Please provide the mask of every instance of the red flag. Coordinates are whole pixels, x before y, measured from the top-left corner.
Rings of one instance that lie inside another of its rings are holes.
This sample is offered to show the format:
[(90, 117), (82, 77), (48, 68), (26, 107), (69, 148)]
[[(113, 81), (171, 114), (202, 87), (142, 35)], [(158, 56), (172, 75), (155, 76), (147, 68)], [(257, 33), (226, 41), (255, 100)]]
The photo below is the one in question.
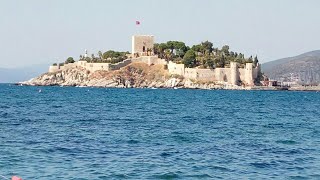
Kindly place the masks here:
[(136, 21), (136, 25), (140, 25), (140, 21)]

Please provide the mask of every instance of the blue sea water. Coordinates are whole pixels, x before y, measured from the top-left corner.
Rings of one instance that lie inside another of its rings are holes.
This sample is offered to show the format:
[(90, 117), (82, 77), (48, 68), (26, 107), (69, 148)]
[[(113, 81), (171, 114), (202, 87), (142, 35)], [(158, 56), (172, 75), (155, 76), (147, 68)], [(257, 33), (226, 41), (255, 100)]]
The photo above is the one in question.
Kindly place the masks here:
[(25, 180), (49, 180), (66, 179), (74, 180), (123, 179), (263, 179), (320, 179), (320, 93), (312, 92), (264, 91), (246, 91), (163, 89), (121, 89), (58, 87), (31, 87), (2, 84), (0, 88), (0, 174), (6, 176), (19, 175)]

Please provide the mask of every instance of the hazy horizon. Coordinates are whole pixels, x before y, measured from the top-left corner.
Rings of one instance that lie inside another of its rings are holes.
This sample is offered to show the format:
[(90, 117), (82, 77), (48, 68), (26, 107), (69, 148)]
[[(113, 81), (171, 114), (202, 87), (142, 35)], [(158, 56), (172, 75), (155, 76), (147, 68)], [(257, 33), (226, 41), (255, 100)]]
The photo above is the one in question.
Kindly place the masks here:
[[(63, 62), (69, 55), (77, 59), (87, 48), (90, 54), (111, 49), (125, 51), (131, 51), (131, 36), (135, 34), (151, 34), (155, 36), (157, 42), (164, 42), (170, 40), (184, 41), (188, 46), (207, 40), (212, 41), (216, 48), (228, 44), (233, 51), (242, 52), (247, 56), (257, 54), (262, 63), (269, 61), (296, 55), (306, 52), (320, 49), (320, 36), (316, 36), (320, 29), (320, 13), (318, 9), (320, 2), (315, 0), (303, 1), (277, 0), (267, 1), (255, 1), (251, 0), (245, 1), (236, 0), (220, 1), (211, 1), (207, 0), (199, 1), (192, 0), (188, 1), (177, 0), (151, 1), (144, 0), (132, 1), (84, 1), (69, 1), (14, 0), (0, 2), (0, 20), (1, 26), (0, 33), (2, 56), (0, 63), (1, 68), (25, 67), (35, 64), (50, 64), (56, 62)], [(138, 28), (134, 23), (137, 19), (142, 23)]]

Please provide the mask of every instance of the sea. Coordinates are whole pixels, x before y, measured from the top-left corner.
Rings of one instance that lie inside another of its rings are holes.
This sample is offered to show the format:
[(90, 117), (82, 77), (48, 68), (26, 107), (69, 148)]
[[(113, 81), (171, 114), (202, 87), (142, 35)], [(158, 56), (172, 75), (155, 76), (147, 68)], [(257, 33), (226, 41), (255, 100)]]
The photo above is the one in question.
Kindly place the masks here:
[(204, 90), (176, 89), (130, 89), (75, 87), (41, 87), (19, 86), (11, 84), (0, 84), (0, 179), (16, 175), (25, 180), (98, 180), (121, 179), (320, 179), (320, 92), (315, 92)]

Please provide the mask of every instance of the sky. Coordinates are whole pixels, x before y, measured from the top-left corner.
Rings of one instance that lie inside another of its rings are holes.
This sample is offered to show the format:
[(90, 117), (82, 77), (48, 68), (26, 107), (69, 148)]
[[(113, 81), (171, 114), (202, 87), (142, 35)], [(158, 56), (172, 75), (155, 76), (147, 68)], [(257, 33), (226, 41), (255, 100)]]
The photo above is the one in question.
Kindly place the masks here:
[[(0, 0), (0, 50), (1, 54), (0, 63), (0, 68), (8, 68), (25, 67), (40, 64), (51, 64), (55, 62), (63, 62), (69, 55), (77, 59), (87, 49), (89, 54), (96, 53), (100, 50), (104, 52), (108, 50), (131, 51), (131, 36), (135, 34), (143, 34), (154, 35), (157, 43), (172, 40), (184, 41), (189, 46), (208, 40), (212, 42), (214, 46), (220, 48), (224, 45), (229, 45), (232, 51), (241, 52), (248, 56), (257, 54), (261, 63), (320, 49), (320, 0), (219, 0), (103, 0)], [(141, 22), (140, 26), (135, 25), (136, 19)]]

